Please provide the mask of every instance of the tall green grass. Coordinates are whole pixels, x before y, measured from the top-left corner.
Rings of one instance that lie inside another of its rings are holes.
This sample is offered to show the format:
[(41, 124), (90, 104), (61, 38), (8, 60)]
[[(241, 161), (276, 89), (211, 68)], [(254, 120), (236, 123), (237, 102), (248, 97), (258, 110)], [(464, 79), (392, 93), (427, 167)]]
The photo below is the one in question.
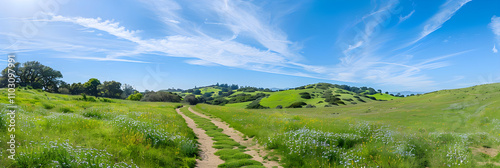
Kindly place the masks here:
[[(94, 102), (82, 100), (80, 96), (54, 94), (32, 90), (18, 89), (16, 99), (18, 110), (16, 124), (16, 140), (21, 145), (16, 149), (16, 161), (8, 159), (6, 151), (8, 138), (7, 130), (4, 125), (0, 126), (0, 162), (2, 166), (11, 167), (127, 167), (195, 167), (198, 148), (195, 140), (195, 136), (191, 129), (187, 126), (183, 118), (175, 112), (175, 108), (181, 104), (175, 103), (138, 102), (123, 100), (108, 100), (98, 99)], [(0, 94), (6, 94), (6, 89), (0, 89)], [(6, 97), (1, 96), (0, 101), (7, 102)], [(5, 106), (0, 105), (3, 111)], [(6, 113), (2, 112), (0, 116)]]

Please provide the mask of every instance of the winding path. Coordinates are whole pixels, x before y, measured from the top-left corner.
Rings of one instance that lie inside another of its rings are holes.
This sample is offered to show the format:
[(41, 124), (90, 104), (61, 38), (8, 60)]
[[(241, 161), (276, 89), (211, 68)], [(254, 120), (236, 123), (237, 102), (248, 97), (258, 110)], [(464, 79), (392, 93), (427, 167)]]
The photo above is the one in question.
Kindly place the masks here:
[(218, 150), (212, 147), (214, 142), (211, 137), (208, 136), (203, 129), (196, 127), (195, 121), (185, 115), (179, 110), (181, 109), (176, 109), (177, 113), (183, 117), (187, 124), (194, 132), (198, 138), (198, 140), (197, 140), (200, 144), (199, 149), (200, 147), (200, 152), (201, 160), (197, 160), (196, 167), (201, 168), (217, 168), (218, 165), (224, 163), (224, 161), (214, 154), (214, 153)]
[(218, 127), (223, 129), (222, 133), (228, 135), (237, 142), (241, 144), (242, 145), (246, 146), (249, 151), (243, 152), (250, 155), (254, 158), (251, 159), (261, 162), (266, 167), (270, 168), (275, 167), (282, 168), (282, 166), (280, 166), (278, 162), (266, 160), (266, 162), (264, 162), (263, 156), (267, 155), (263, 147), (261, 147), (251, 139), (245, 140), (242, 136), (243, 134), (238, 131), (234, 129), (229, 127), (228, 124), (227, 124), (222, 121), (215, 120), (203, 114), (199, 113), (195, 111), (190, 107), (189, 106), (189, 111), (201, 117), (208, 119)]

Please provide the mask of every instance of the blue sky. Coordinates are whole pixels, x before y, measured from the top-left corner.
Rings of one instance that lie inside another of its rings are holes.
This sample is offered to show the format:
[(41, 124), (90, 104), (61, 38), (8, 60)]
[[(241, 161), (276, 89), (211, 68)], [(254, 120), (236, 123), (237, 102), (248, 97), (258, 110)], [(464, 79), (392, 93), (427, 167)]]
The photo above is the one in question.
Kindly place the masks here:
[(282, 0), (270, 1), (218, 0), (208, 1), (186, 0), (134, 0), (112, 1), (90, 0), (82, 1), (60, 0), (5, 0), (0, 8), (0, 56), (0, 66), (6, 66), (7, 53), (16, 53), (18, 62), (35, 60), (61, 71), (66, 82), (84, 82), (93, 77), (105, 81), (114, 80), (133, 85), (139, 90), (156, 90), (168, 88), (189, 88), (213, 84), (217, 82), (252, 86), (284, 88), (319, 82), (323, 82), (372, 87), (386, 91), (429, 91), (464, 87), (500, 81), (500, 1), (458, 0), (416, 1), (399, 0), (379, 1), (323, 0), (287, 1)]

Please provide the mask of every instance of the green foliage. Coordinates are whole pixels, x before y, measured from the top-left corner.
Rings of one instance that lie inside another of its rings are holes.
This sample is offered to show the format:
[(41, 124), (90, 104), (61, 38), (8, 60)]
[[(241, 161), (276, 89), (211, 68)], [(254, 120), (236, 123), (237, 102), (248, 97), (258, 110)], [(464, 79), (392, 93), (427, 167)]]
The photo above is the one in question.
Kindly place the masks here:
[[(56, 92), (58, 91), (58, 85), (61, 81), (59, 79), (63, 77), (60, 71), (55, 70), (50, 67), (43, 65), (37, 61), (29, 61), (22, 64), (22, 67), (18, 62), (14, 68), (20, 86), (30, 86), (35, 89), (44, 89), (45, 91)], [(4, 84), (7, 76), (7, 67), (2, 72), (2, 80), (0, 83)]]
[(282, 105), (278, 105), (277, 104), (276, 109), (282, 109), (284, 107)]
[(294, 103), (293, 103), (290, 105), (285, 108), (302, 108), (302, 106), (307, 105), (305, 102), (296, 102)]
[(261, 99), (256, 99), (258, 100), (255, 100), (251, 103), (248, 105), (247, 105), (246, 109), (268, 109), (269, 107), (262, 106), (260, 103)]
[(146, 92), (144, 96), (141, 100), (141, 101), (160, 102), (179, 102), (181, 101), (181, 97), (178, 95), (174, 93), (170, 92), (161, 92), (163, 91), (156, 92), (152, 91), (150, 92)]
[(72, 84), (71, 84), (70, 88), (70, 92), (72, 95), (76, 95), (81, 94), (85, 92), (85, 88), (83, 84), (79, 83), (74, 83)]
[(86, 117), (99, 119), (103, 119), (104, 117), (104, 115), (100, 112), (95, 109), (90, 109), (92, 110), (89, 110), (83, 113), (82, 115)]
[(98, 79), (94, 78), (92, 78), (87, 81), (87, 82), (83, 84), (84, 90), (84, 91), (86, 94), (94, 96), (98, 96), (99, 93), (98, 86), (102, 84), (101, 83)]
[(250, 94), (241, 93), (236, 95), (230, 96), (231, 99), (227, 102), (230, 103), (238, 103), (242, 102), (253, 101), (262, 98), (269, 96), (263, 93), (258, 93), (254, 95)]
[(133, 86), (127, 84), (123, 84), (122, 87), (123, 92), (122, 93), (120, 96), (120, 98), (124, 99), (128, 98), (131, 94), (134, 94), (136, 90), (133, 87)]
[[(23, 142), (16, 149), (16, 161), (7, 158), (7, 153), (3, 152), (4, 157), (0, 157), (0, 165), (15, 168), (20, 167), (121, 167), (195, 167), (197, 147), (194, 134), (182, 118), (173, 109), (180, 104), (166, 103), (125, 101), (117, 99), (105, 99), (101, 98), (97, 102), (82, 101), (82, 96), (55, 94), (30, 90), (20, 90), (15, 93), (18, 110), (16, 116), (21, 123), (16, 123), (16, 141)], [(8, 142), (5, 126), (5, 122), (0, 122), (0, 142)], [(5, 106), (0, 104), (0, 120), (6, 121), (6, 116), (4, 110)], [(8, 149), (8, 143), (0, 143), (0, 149)], [(0, 88), (0, 95), (6, 95), (7, 89)], [(51, 111), (45, 109), (47, 105), (54, 105)], [(109, 100), (117, 103), (105, 103)], [(122, 123), (118, 118), (125, 118)], [(135, 126), (131, 123), (142, 123)], [(171, 141), (173, 145), (168, 146)], [(53, 113), (54, 108), (57, 113)]]
[(311, 99), (311, 95), (307, 92), (303, 92), (299, 93), (301, 96), (301, 98), (306, 99)]
[(81, 93), (82, 97), (82, 100), (87, 101), (87, 97), (85, 93)]
[(309, 104), (307, 104), (305, 108), (316, 108), (316, 106)]
[(60, 107), (59, 110), (60, 112), (67, 113), (71, 113), (75, 111), (72, 109), (73, 108), (66, 106), (62, 106), (64, 107)]
[(184, 101), (189, 103), (191, 105), (195, 105), (199, 102), (198, 101), (195, 95), (194, 94), (191, 94), (187, 95), (184, 99)]
[(201, 95), (201, 90), (197, 89), (193, 91), (193, 94), (197, 95)]
[(103, 98), (99, 99), (103, 102), (111, 103), (112, 102), (111, 99)]
[(221, 106), (226, 104), (230, 102), (230, 101), (226, 99), (223, 97), (217, 97), (211, 101), (210, 104), (215, 105), (221, 105)]
[(59, 88), (58, 91), (58, 93), (65, 94), (70, 94), (70, 90), (67, 88)]
[(101, 96), (105, 97), (114, 98), (120, 98), (123, 92), (123, 90), (121, 90), (121, 84), (120, 82), (112, 81), (104, 81), (103, 84), (98, 86), (98, 90)]
[(43, 103), (42, 105), (44, 108), (50, 110), (48, 109), (52, 109), (56, 106), (55, 105), (48, 103)]
[(135, 92), (135, 93), (128, 96), (127, 99), (128, 100), (139, 101), (141, 100), (143, 96), (140, 92), (136, 91)]

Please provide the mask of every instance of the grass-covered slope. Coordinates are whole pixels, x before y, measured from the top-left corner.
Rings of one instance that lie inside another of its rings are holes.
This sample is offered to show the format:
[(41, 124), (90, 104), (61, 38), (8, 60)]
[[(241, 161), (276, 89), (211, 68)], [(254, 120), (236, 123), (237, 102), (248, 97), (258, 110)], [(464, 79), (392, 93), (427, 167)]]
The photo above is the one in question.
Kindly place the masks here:
[[(303, 102), (317, 107), (334, 106), (329, 103), (325, 102), (325, 98), (324, 96), (325, 92), (329, 92), (336, 96), (343, 102), (347, 105), (355, 105), (373, 101), (375, 101), (367, 97), (369, 96), (374, 97), (378, 100), (391, 100), (399, 98), (390, 95), (384, 94), (379, 94), (379, 93), (372, 95), (356, 94), (356, 93), (337, 88), (326, 88), (318, 87), (317, 84), (313, 84), (304, 86), (304, 89), (292, 89), (283, 91), (275, 92), (270, 93), (270, 96), (262, 99), (260, 102), (261, 105), (269, 107), (274, 108), (279, 105), (286, 107), (296, 102)], [(308, 99), (301, 97), (301, 93), (303, 93), (306, 92), (312, 97)]]
[[(54, 94), (32, 90), (17, 89), (16, 94), (16, 100), (18, 107), (15, 136), (18, 143), (16, 161), (7, 159), (7, 143), (9, 134), (6, 127), (7, 118), (5, 104), (0, 104), (0, 162), (3, 167), (93, 167), (97, 166), (108, 167), (194, 167), (197, 148), (194, 133), (187, 126), (182, 117), (175, 112), (174, 108), (180, 104), (173, 103), (147, 102), (140, 102), (111, 99), (98, 99), (94, 102), (78, 100), (82, 96), (73, 96), (58, 94)], [(8, 102), (6, 89), (0, 89), (0, 103)]]
[(281, 154), (284, 165), (291, 167), (336, 167), (340, 166), (359, 167), (365, 166), (374, 167), (491, 167), (500, 165), (500, 103), (500, 83), (452, 90), (446, 90), (389, 101), (373, 101), (353, 106), (340, 106), (336, 108), (269, 109), (251, 110), (234, 107), (213, 106), (202, 104), (196, 106), (197, 110), (218, 117), (227, 122), (236, 129), (249, 136), (255, 136), (260, 143)]

